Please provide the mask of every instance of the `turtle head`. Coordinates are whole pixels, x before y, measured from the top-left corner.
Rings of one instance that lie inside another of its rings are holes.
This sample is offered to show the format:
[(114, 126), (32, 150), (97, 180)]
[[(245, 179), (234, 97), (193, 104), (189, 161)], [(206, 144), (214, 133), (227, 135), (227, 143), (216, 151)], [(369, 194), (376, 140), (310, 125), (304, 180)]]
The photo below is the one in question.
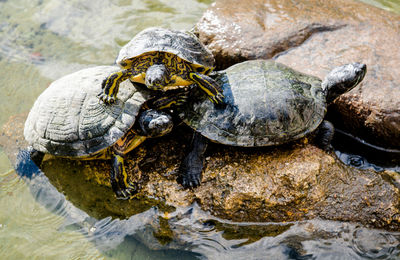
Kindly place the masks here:
[(171, 116), (165, 112), (159, 111), (153, 109), (149, 109), (141, 113), (138, 120), (140, 128), (139, 134), (148, 137), (157, 137), (162, 136), (168, 133), (172, 130), (173, 126), (173, 121)]
[(367, 71), (367, 67), (366, 64), (356, 62), (354, 63), (347, 64), (335, 68), (327, 75), (322, 83), (322, 87), (326, 95), (326, 100), (328, 104), (332, 102), (340, 95), (352, 89), (358, 85), (363, 79)]
[(145, 83), (147, 87), (148, 88), (154, 90), (163, 90), (164, 87), (168, 85), (169, 81), (169, 75), (166, 67), (162, 64), (154, 64), (147, 69), (145, 79)]

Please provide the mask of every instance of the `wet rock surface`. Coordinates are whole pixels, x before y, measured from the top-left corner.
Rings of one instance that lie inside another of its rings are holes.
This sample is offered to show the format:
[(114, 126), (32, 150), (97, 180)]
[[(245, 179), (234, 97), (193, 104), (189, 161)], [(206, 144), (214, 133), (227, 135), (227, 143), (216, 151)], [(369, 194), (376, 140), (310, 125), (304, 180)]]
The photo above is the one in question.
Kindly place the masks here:
[[(249, 149), (232, 147), (214, 144), (210, 145), (208, 150), (202, 185), (194, 190), (186, 190), (176, 183), (176, 170), (183, 155), (184, 148), (191, 136), (191, 130), (184, 126), (179, 126), (171, 134), (162, 138), (150, 139), (127, 156), (127, 170), (133, 179), (141, 176), (142, 186), (137, 198), (127, 201), (116, 200), (111, 190), (108, 178), (111, 165), (106, 161), (83, 161), (49, 158), (43, 162), (42, 169), (53, 185), (63, 193), (74, 204), (95, 217), (113, 216), (121, 218), (136, 214), (155, 206), (165, 212), (173, 212), (174, 208), (185, 207), (195, 202), (203, 209), (215, 216), (234, 221), (285, 222), (317, 218), (361, 223), (365, 225), (393, 230), (400, 228), (399, 184), (397, 174), (389, 172), (378, 173), (371, 170), (361, 170), (346, 166), (336, 159), (335, 154), (328, 154), (308, 143), (306, 138), (300, 142), (278, 147)], [(22, 134), (26, 114), (11, 118), (4, 127), (0, 137), (0, 143), (14, 164), (18, 149), (25, 147)], [(161, 232), (159, 236), (168, 236)]]
[(239, 1), (217, 0), (205, 13), (196, 26), (200, 39), (215, 55), (218, 69), (222, 69), (238, 62), (250, 59), (264, 59), (273, 58), (299, 71), (323, 78), (331, 69), (342, 64), (357, 61), (368, 64), (368, 72), (362, 84), (348, 93), (341, 96), (329, 109), (328, 117), (336, 126), (377, 145), (400, 149), (400, 66), (400, 53), (397, 48), (400, 44), (400, 16), (356, 1), (336, 0), (315, 0), (295, 1), (255, 0)]

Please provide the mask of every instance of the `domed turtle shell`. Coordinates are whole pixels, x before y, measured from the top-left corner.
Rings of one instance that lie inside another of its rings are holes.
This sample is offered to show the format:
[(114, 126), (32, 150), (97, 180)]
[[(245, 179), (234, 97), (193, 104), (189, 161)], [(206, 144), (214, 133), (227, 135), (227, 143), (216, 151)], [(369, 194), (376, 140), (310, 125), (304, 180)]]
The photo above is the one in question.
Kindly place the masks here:
[(120, 69), (116, 66), (99, 66), (81, 70), (63, 77), (53, 82), (36, 100), (26, 120), (24, 132), (25, 139), (38, 151), (59, 156), (86, 156), (104, 149), (112, 145), (119, 139), (132, 127), (141, 106), (149, 97), (149, 92), (144, 89), (139, 91), (129, 80), (122, 82), (123, 86), (120, 90), (118, 99), (113, 105), (107, 105), (100, 101), (97, 95), (101, 90), (101, 84), (104, 78), (110, 74)]
[(191, 101), (181, 108), (180, 114), (184, 122), (209, 139), (223, 144), (239, 146), (266, 146), (280, 144), (303, 137), (317, 128), (324, 118), (326, 111), (326, 105), (325, 96), (321, 88), (321, 79), (300, 73), (282, 64), (269, 60), (255, 60), (240, 63), (218, 73), (216, 80), (222, 85), (226, 103), (226, 107), (220, 107), (216, 106), (200, 93), (194, 94), (202, 97)]
[(117, 58), (116, 63), (124, 67), (125, 61), (149, 52), (166, 52), (174, 54), (183, 59), (191, 63), (200, 65), (205, 67), (212, 68), (214, 67), (215, 60), (211, 52), (199, 41), (195, 35), (176, 30), (172, 30), (161, 28), (153, 27), (146, 29), (139, 33), (121, 49)]

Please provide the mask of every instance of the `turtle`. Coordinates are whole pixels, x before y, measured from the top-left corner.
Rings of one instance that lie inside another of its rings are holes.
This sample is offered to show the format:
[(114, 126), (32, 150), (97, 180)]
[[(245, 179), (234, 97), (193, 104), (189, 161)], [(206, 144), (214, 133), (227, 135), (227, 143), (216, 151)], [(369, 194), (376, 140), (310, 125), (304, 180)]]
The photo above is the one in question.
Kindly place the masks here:
[(208, 76), (213, 70), (215, 61), (212, 54), (198, 39), (195, 35), (189, 32), (153, 27), (144, 30), (139, 33), (121, 49), (115, 62), (123, 69), (110, 74), (103, 82), (103, 88), (98, 97), (107, 104), (112, 103), (116, 100), (119, 89), (119, 83), (128, 78), (134, 82), (145, 84), (149, 89), (166, 91), (172, 89), (183, 86), (187, 86), (194, 83), (202, 89), (212, 101), (217, 104), (222, 102), (223, 98), (221, 87), (212, 78)]
[(195, 130), (190, 144), (179, 168), (177, 181), (186, 188), (196, 187), (200, 185), (204, 156), (207, 146), (208, 140), (227, 145), (253, 147), (278, 145), (299, 139), (311, 133), (315, 133), (315, 142), (320, 148), (328, 150), (334, 131), (334, 127), (330, 122), (324, 119), (328, 105), (340, 95), (354, 88), (363, 80), (367, 69), (366, 65), (357, 62), (344, 65), (335, 68), (327, 75), (323, 81), (317, 77), (304, 74), (273, 60), (252, 60), (236, 64), (222, 71), (215, 72), (215, 79), (223, 88), (225, 106), (214, 106), (199, 93), (193, 94), (183, 106), (176, 109), (183, 122)]
[(158, 110), (158, 106), (163, 106), (163, 103), (155, 100), (148, 89), (133, 84), (128, 80), (121, 82), (122, 86), (118, 100), (111, 105), (106, 105), (98, 99), (97, 95), (104, 77), (119, 70), (118, 66), (98, 66), (84, 69), (62, 77), (52, 83), (37, 99), (32, 107), (25, 123), (24, 136), (31, 147), (31, 158), (39, 167), (44, 155), (49, 154), (54, 156), (74, 158), (83, 160), (96, 159), (111, 159), (112, 165), (110, 175), (111, 186), (118, 198), (128, 198), (136, 193), (139, 184), (129, 180), (124, 165), (124, 158), (127, 153), (136, 147), (148, 137), (154, 137), (163, 135), (171, 131), (173, 125), (171, 116), (166, 112)]

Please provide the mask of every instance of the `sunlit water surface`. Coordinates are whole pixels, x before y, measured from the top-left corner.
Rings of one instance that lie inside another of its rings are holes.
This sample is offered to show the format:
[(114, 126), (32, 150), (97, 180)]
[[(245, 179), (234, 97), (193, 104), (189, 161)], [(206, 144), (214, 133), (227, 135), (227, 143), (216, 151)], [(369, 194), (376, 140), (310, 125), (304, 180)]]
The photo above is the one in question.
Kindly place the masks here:
[[(125, 220), (95, 219), (73, 205), (49, 183), (46, 177), (39, 172), (23, 181), (14, 170), (4, 151), (0, 149), (0, 259), (189, 259), (206, 257), (213, 259), (243, 259), (251, 255), (257, 259), (382, 259), (399, 257), (399, 234), (369, 229), (345, 223), (314, 221), (303, 223), (290, 223), (283, 225), (256, 225), (256, 229), (265, 229), (264, 235), (253, 243), (248, 243), (246, 238), (225, 235), (218, 229), (217, 220), (209, 222), (213, 218), (195, 208), (183, 209), (172, 217), (170, 225), (175, 228), (184, 228), (186, 233), (203, 234), (197, 237), (181, 235), (182, 244), (176, 247), (187, 251), (167, 249), (152, 250), (152, 230), (146, 231), (144, 220), (158, 215), (153, 209)], [(28, 112), (36, 97), (54, 80), (66, 74), (92, 65), (113, 64), (119, 48), (138, 32), (150, 26), (160, 26), (181, 29), (191, 29), (212, 0), (149, 0), (145, 1), (133, 0), (101, 0), (97, 1), (81, 0), (2, 0), (0, 4), (0, 81), (1, 99), (0, 127), (11, 115)], [(400, 14), (400, 0), (363, 1)], [(253, 229), (251, 224), (223, 223), (227, 227), (233, 226)], [(349, 158), (344, 155), (337, 154), (343, 158)]]

